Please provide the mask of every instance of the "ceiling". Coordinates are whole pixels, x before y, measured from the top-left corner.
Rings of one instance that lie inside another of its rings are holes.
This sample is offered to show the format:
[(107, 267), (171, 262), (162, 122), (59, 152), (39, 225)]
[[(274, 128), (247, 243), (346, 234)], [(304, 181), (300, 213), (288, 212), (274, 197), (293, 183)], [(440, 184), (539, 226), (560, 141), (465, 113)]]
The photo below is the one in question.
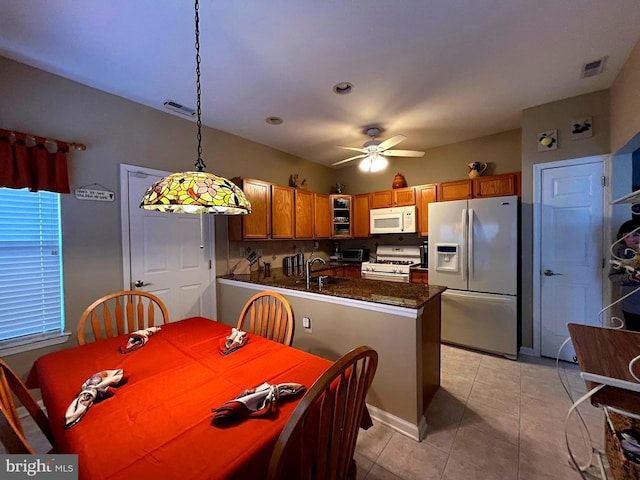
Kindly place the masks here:
[[(379, 140), (401, 133), (409, 137), (395, 148), (421, 150), (521, 127), (522, 109), (610, 87), (640, 36), (640, 2), (636, 0), (300, 0), (201, 0), (200, 19), (202, 70), (202, 123), (327, 166), (355, 154), (336, 145), (361, 147), (368, 138), (362, 131), (373, 125), (383, 128)], [(169, 99), (195, 109), (194, 7), (186, 0), (0, 0), (0, 55), (169, 113), (162, 104)], [(607, 55), (604, 73), (581, 80), (582, 65)], [(336, 95), (331, 88), (339, 82), (353, 82), (354, 88), (349, 95)], [(285, 123), (275, 127), (264, 122), (267, 116), (283, 117)]]

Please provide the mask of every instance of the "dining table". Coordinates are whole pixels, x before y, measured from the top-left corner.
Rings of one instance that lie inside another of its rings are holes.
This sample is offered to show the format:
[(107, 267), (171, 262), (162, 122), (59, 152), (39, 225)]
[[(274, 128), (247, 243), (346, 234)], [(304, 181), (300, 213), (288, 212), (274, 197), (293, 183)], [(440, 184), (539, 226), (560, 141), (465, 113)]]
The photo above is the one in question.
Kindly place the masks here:
[[(42, 399), (48, 413), (57, 453), (78, 454), (79, 478), (84, 480), (121, 479), (198, 479), (254, 479), (265, 478), (274, 446), (281, 431), (303, 394), (277, 400), (275, 410), (264, 416), (212, 422), (212, 410), (233, 399), (246, 390), (262, 384), (299, 383), (308, 389), (333, 362), (308, 353), (249, 333), (247, 344), (227, 355), (220, 353), (220, 340), (230, 335), (231, 327), (204, 317), (193, 317), (164, 325), (142, 348), (123, 354), (119, 348), (127, 336), (115, 337), (47, 354), (35, 361), (27, 380), (28, 388), (41, 388)], [(65, 428), (65, 412), (78, 395), (84, 382), (95, 373), (113, 369), (123, 369), (123, 377), (118, 385), (110, 388), (107, 397), (95, 402), (76, 425)]]

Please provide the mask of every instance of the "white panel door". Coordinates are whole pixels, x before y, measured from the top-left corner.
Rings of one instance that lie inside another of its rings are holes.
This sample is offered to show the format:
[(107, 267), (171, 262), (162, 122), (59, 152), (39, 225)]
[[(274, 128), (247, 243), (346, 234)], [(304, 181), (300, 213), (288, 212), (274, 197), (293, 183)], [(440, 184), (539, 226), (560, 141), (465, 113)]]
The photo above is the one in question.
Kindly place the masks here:
[[(540, 262), (540, 320), (541, 355), (555, 358), (561, 345), (569, 336), (566, 324), (570, 322), (593, 325), (600, 325), (598, 314), (602, 307), (602, 279), (603, 203), (604, 192), (601, 183), (603, 172), (603, 162), (543, 169), (541, 173)], [(561, 359), (572, 361), (575, 354), (570, 342), (561, 352)]]
[[(130, 270), (131, 287), (155, 294), (166, 304), (171, 321), (194, 316), (203, 316), (215, 319), (213, 277), (210, 261), (212, 248), (209, 235), (210, 219), (208, 215), (202, 216), (203, 226), (201, 226), (201, 215), (173, 214), (150, 211), (139, 208), (140, 201), (146, 189), (161, 177), (144, 173), (129, 171), (127, 176), (128, 186), (128, 195)], [(136, 287), (140, 282), (144, 286)]]
[(469, 259), (469, 290), (479, 292), (517, 295), (518, 273), (518, 196), (513, 196), (469, 200), (469, 212), (470, 238), (468, 255)]
[(468, 286), (466, 250), (467, 214), (467, 200), (455, 200), (457, 201), (438, 202), (429, 204), (429, 283), (462, 290), (466, 290)]

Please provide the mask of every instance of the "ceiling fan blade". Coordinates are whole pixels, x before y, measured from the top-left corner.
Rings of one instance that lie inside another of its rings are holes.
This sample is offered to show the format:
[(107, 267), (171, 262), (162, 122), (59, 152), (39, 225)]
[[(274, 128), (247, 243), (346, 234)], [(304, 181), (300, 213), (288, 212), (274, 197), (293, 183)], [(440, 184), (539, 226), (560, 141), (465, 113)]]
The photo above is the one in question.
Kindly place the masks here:
[(402, 135), (396, 135), (384, 141), (378, 145), (378, 150), (380, 151), (394, 146), (407, 138), (406, 136)]
[(367, 149), (354, 147), (341, 146), (337, 146), (340, 148), (364, 153), (368, 153)]
[(421, 151), (403, 150), (384, 150), (384, 155), (392, 156), (415, 157), (423, 157), (426, 153)]
[(352, 157), (346, 159), (332, 164), (332, 166), (335, 166), (346, 163), (353, 160), (366, 157), (368, 155), (366, 154), (363, 154), (359, 155)]

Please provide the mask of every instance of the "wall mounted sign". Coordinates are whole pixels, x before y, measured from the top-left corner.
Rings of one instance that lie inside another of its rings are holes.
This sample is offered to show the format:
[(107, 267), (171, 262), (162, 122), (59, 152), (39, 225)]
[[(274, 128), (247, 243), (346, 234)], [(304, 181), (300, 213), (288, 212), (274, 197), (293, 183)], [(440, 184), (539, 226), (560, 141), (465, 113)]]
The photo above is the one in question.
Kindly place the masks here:
[(591, 137), (593, 133), (593, 126), (592, 117), (585, 117), (571, 121), (571, 139), (574, 140), (580, 139), (587, 138)]
[[(115, 192), (111, 191), (107, 189), (101, 185), (97, 184), (93, 184), (75, 189), (74, 194), (77, 199), (82, 200), (102, 201), (109, 202), (113, 202), (115, 199)], [(101, 189), (87, 188), (95, 185), (102, 188)]]

